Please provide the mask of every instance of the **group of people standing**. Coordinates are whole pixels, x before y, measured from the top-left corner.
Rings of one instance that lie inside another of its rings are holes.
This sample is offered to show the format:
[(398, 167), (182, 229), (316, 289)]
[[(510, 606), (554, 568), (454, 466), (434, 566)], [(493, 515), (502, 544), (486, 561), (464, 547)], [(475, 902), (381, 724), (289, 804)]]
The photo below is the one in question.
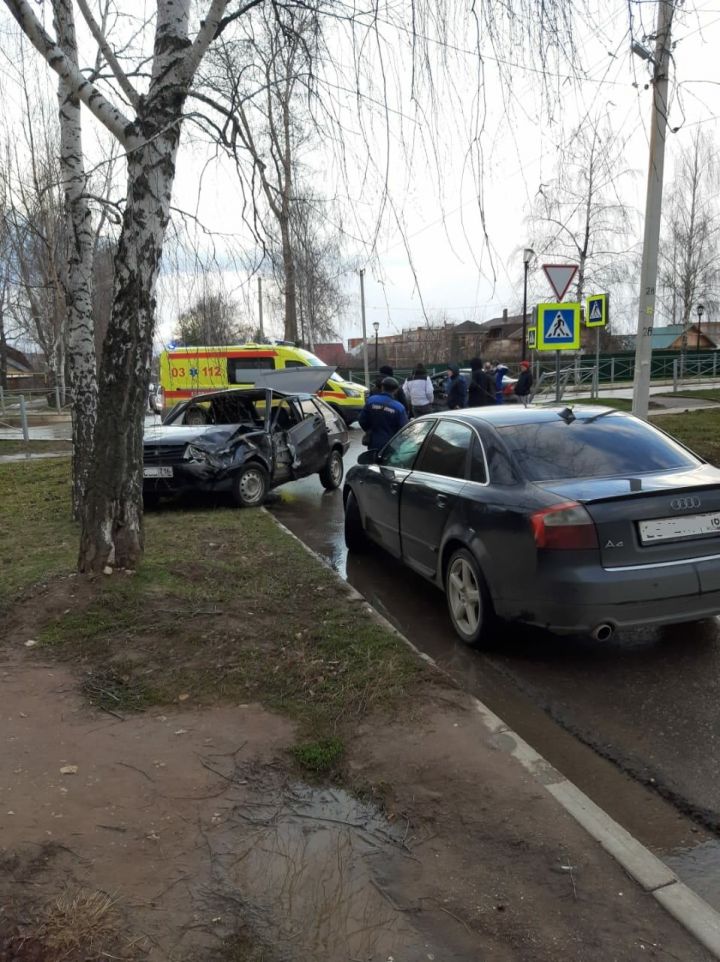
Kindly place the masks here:
[[(486, 406), (505, 403), (508, 399), (504, 382), (508, 371), (507, 364), (484, 362), (478, 356), (470, 361), (470, 378), (469, 383), (461, 373), (458, 364), (449, 364), (446, 388), (448, 409), (454, 410), (466, 407)], [(529, 362), (524, 360), (520, 364), (520, 374), (510, 396), (527, 403), (532, 388), (533, 378)]]
[[(378, 376), (358, 420), (365, 433), (364, 442), (370, 448), (379, 449), (407, 422), (409, 416), (417, 417), (432, 412), (435, 394), (432, 382), (424, 366), (420, 362), (401, 386), (389, 364), (380, 367)], [(470, 361), (471, 373), (469, 383), (461, 373), (458, 364), (449, 364), (445, 386), (448, 410), (505, 403), (504, 379), (508, 369), (504, 364), (491, 365), (476, 357)], [(521, 372), (513, 390), (516, 397), (526, 403), (531, 391), (533, 380), (528, 361), (522, 361)]]

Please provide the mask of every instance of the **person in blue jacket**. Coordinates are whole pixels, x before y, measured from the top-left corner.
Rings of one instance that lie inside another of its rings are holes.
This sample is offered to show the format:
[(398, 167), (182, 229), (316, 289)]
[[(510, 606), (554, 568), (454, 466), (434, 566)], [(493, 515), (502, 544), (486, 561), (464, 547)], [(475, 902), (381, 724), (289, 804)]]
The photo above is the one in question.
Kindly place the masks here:
[(446, 382), (447, 406), (449, 410), (463, 408), (467, 406), (467, 383), (464, 377), (460, 373), (459, 365), (452, 363), (448, 365), (448, 372), (449, 376)]
[(495, 370), (496, 402), (496, 404), (503, 404), (505, 400), (503, 386), (504, 378), (508, 371), (508, 367), (504, 363), (499, 363)]
[(385, 377), (381, 383), (381, 392), (370, 395), (358, 418), (359, 424), (366, 433), (367, 448), (377, 450), (381, 449), (394, 434), (407, 423), (408, 419), (404, 405), (393, 396), (399, 387), (397, 380), (392, 377)]

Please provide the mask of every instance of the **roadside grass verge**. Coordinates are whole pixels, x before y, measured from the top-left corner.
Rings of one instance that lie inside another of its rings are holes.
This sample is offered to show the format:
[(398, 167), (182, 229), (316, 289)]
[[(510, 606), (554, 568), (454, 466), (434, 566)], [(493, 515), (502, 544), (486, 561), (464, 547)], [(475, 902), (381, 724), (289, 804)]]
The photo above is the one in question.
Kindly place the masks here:
[(666, 396), (703, 399), (704, 400), (720, 402), (720, 388), (705, 388), (707, 389), (689, 390), (683, 389), (675, 393), (670, 393)]
[[(220, 701), (259, 702), (300, 722), (301, 737), (318, 746), (296, 760), (312, 771), (333, 767), (343, 749), (328, 741), (360, 717), (377, 710), (409, 709), (411, 696), (429, 675), (403, 644), (364, 613), (361, 603), (264, 512), (205, 504), (184, 511), (171, 506), (146, 515), (146, 555), (138, 570), (89, 579), (68, 579), (66, 612), (42, 619), (34, 635), (46, 650), (83, 671), (82, 691), (95, 706), (119, 713), (180, 702), (186, 705), (207, 705)], [(16, 547), (25, 557), (23, 572), (15, 576), (15, 593), (44, 576), (71, 571), (78, 537), (69, 520), (69, 464), (65, 461), (0, 466), (1, 490), (14, 499), (14, 512), (3, 502), (6, 523), (21, 509), (34, 526), (29, 540), (19, 534)]]
[(703, 409), (676, 414), (663, 415), (654, 422), (657, 426), (675, 437), (713, 465), (720, 466), (720, 407), (718, 410), (710, 409)]
[(29, 586), (71, 571), (76, 560), (78, 533), (70, 515), (70, 485), (69, 462), (66, 458), (46, 461), (11, 463), (0, 466), (0, 588), (0, 619), (5, 614), (15, 598)]
[(72, 442), (63, 440), (38, 440), (32, 439), (27, 443), (22, 440), (8, 440), (0, 439), (0, 456), (12, 455), (29, 453), (36, 454), (56, 453), (59, 452), (70, 454), (72, 450)]
[(602, 395), (597, 399), (569, 397), (558, 403), (570, 406), (579, 404), (584, 405), (602, 406), (624, 411), (630, 411), (632, 407), (632, 403), (630, 399), (609, 397), (605, 399)]

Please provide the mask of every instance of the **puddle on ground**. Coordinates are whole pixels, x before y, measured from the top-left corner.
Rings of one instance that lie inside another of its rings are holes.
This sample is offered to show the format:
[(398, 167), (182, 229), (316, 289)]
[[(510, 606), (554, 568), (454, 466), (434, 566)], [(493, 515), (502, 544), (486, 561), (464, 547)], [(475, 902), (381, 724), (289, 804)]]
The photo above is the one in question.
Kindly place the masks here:
[(302, 785), (293, 785), (279, 793), (275, 804), (248, 801), (213, 816), (214, 825), (206, 831), (213, 869), (213, 900), (225, 901), (229, 911), (237, 910), (259, 939), (270, 948), (273, 960), (311, 960), (318, 962), (352, 959), (364, 962), (386, 962), (391, 958), (405, 962), (424, 962), (441, 957), (383, 889), (381, 875), (397, 859), (411, 858), (402, 841), (407, 827), (392, 825), (377, 809), (337, 789), (317, 789)]
[(691, 888), (718, 911), (720, 911), (720, 840), (712, 839), (689, 848), (679, 848), (661, 856), (663, 860), (677, 875), (679, 879)]

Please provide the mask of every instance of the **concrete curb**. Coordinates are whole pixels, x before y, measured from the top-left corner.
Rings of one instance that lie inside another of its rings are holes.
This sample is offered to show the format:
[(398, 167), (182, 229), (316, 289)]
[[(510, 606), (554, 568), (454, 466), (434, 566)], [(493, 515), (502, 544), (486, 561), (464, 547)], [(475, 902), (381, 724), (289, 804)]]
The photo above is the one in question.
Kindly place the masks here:
[[(512, 756), (563, 808), (631, 877), (716, 958), (720, 960), (720, 914), (679, 879), (672, 870), (556, 769), (479, 700), (468, 693), (482, 723), (489, 733), (496, 748)], [(360, 602), (371, 618), (395, 635), (422, 660), (445, 677), (451, 678), (432, 658), (420, 650), (331, 567), (324, 558), (308, 546), (269, 511), (263, 508), (280, 529), (296, 541), (306, 552), (331, 571), (352, 599)], [(453, 687), (459, 687), (452, 678)]]

